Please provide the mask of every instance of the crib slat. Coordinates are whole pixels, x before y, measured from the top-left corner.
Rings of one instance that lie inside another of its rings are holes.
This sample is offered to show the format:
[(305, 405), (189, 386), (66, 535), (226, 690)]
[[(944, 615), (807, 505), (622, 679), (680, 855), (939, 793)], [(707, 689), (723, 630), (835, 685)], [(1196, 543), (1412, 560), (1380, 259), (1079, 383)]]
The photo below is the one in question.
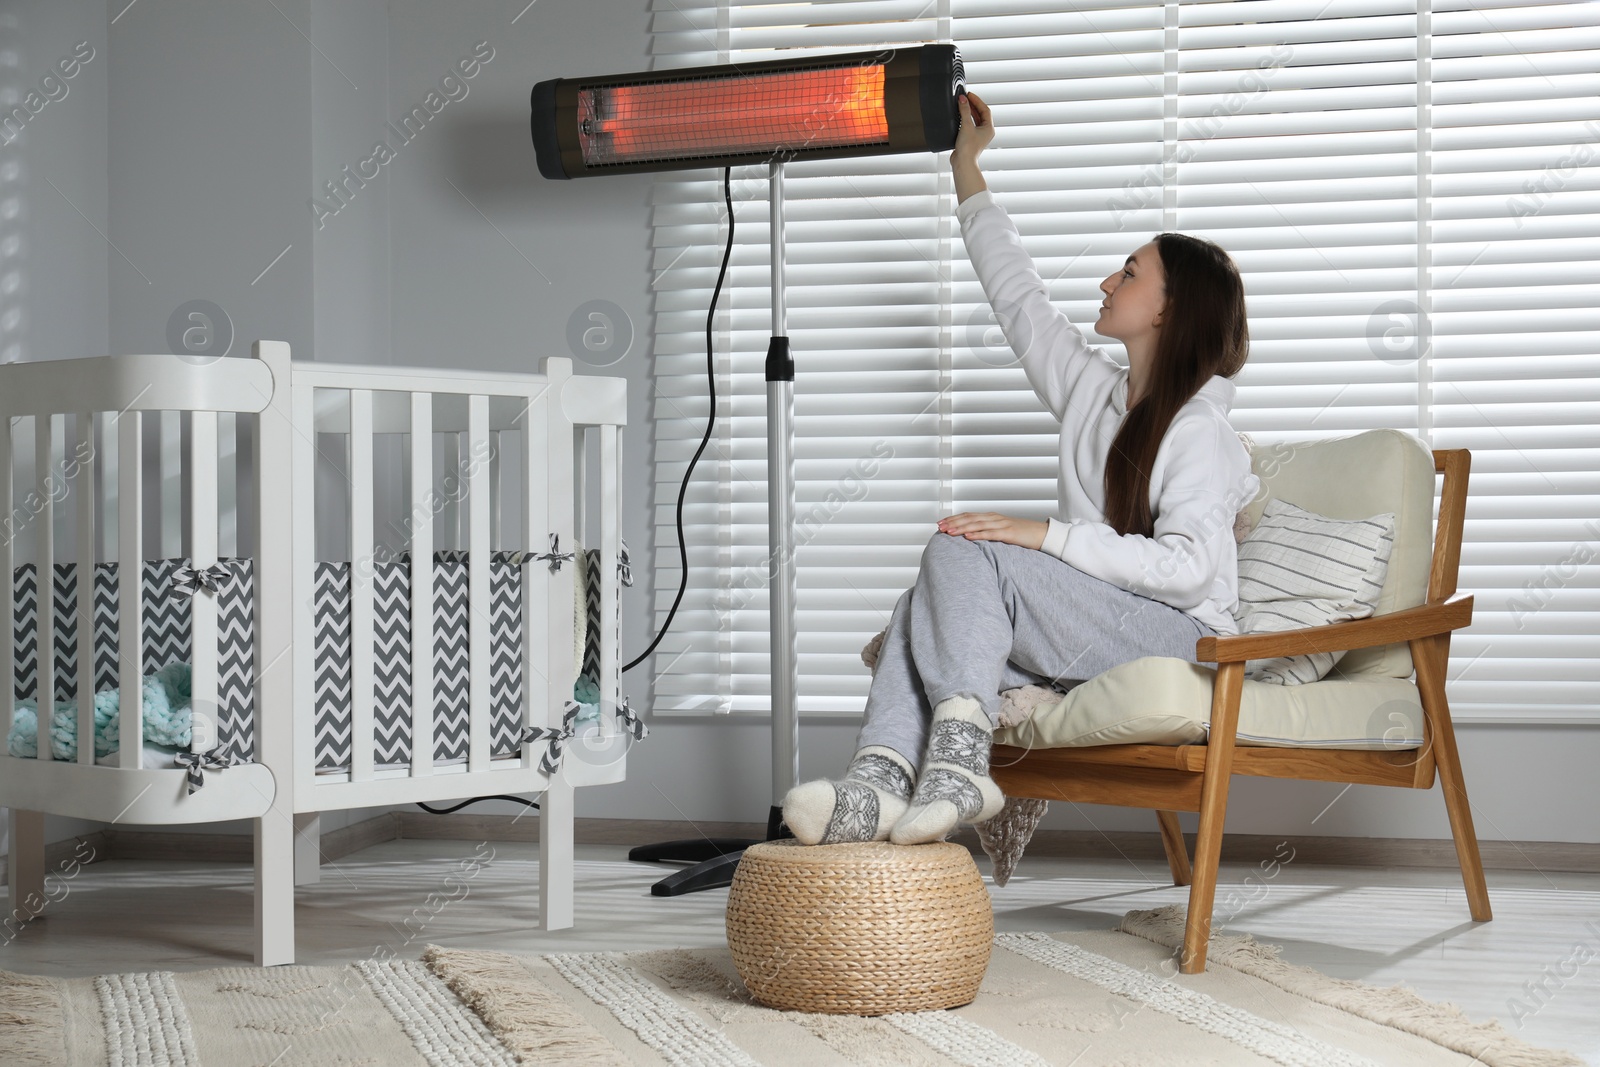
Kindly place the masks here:
[(355, 389), (350, 391), (350, 455), (351, 461), (350, 544), (352, 752), (351, 781), (371, 781), (374, 770), (374, 651), (373, 558), (373, 474), (372, 391)]
[(224, 557), (239, 557), (238, 468), (237, 429), (240, 419), (232, 412), (218, 413), (218, 555)]
[(9, 738), (13, 721), (15, 696), (14, 625), (14, 549), (16, 530), (16, 511), (13, 505), (13, 448), (10, 416), (0, 416), (0, 502), (5, 518), (0, 530), (0, 618), (4, 624), (0, 637), (0, 682), (5, 688), (0, 691), (0, 719), (4, 722), (5, 736)]
[[(188, 436), (188, 544), (193, 568), (199, 572), (216, 564), (218, 544), (218, 415), (211, 411), (193, 411)], [(191, 659), (192, 727), (190, 751), (207, 752), (215, 748), (218, 740), (218, 596), (201, 588), (191, 599)]]
[(411, 660), (412, 777), (421, 777), (433, 774), (434, 731), (433, 626), (433, 398), (431, 393), (412, 393), (410, 416), (410, 485), (408, 522), (411, 529)]
[(572, 425), (572, 450), (574, 477), (572, 485), (572, 501), (573, 535), (577, 543), (590, 547), (587, 512), (586, 508), (588, 477), (587, 463), (588, 457), (586, 426)]
[(119, 518), (115, 488), (118, 481), (118, 446), (115, 429), (115, 416), (108, 413), (104, 418), (97, 420), (94, 482), (96, 499), (99, 510), (97, 526), (97, 552), (100, 559), (107, 562), (115, 560)]
[[(122, 739), (142, 739), (142, 700), (143, 648), (142, 584), (143, 572), (142, 477), (140, 452), (142, 412), (125, 411), (117, 416), (118, 450), (118, 524), (119, 662), (119, 734)], [(125, 743), (120, 746), (119, 765), (123, 768), (139, 768), (142, 744)]]
[[(307, 637), (316, 633), (316, 503), (306, 488), (316, 485), (315, 390), (296, 369), (290, 395), (292, 434), (289, 441), (292, 465), (290, 483), (301, 496), (292, 510), (292, 622), (290, 647), (293, 664), (293, 760), (296, 798), (312, 798), (316, 788), (316, 715), (315, 642)], [(257, 716), (287, 714), (281, 709), (257, 709)], [(264, 444), (268, 438), (263, 425), (256, 440)], [(264, 571), (258, 571), (258, 582), (265, 583)], [(270, 461), (258, 454), (263, 467)], [(260, 515), (264, 527), (268, 516)]]
[[(94, 414), (80, 411), (76, 417), (76, 439), (73, 459), (76, 464), (72, 489), (76, 497), (76, 520), (77, 562), (75, 571), (77, 618), (77, 661), (78, 737), (82, 739), (95, 737), (94, 695), (95, 691), (94, 601), (96, 543), (95, 539)], [(93, 763), (95, 752), (94, 744), (79, 744), (78, 763)]]
[[(619, 458), (621, 450), (620, 430), (616, 425), (604, 424), (600, 428), (600, 539), (601, 601), (599, 643), (599, 687), (602, 699), (620, 703), (620, 679), (618, 657), (618, 601), (620, 584), (618, 572), (618, 550), (619, 528), (618, 502)], [(614, 716), (602, 714), (602, 730), (606, 733), (616, 732), (617, 724)]]
[(473, 395), (469, 397), (467, 501), (469, 512), (469, 743), (468, 766), (471, 772), (490, 770), (491, 712), (489, 683), (492, 635), (490, 507), (489, 490), (489, 396)]
[[(574, 508), (574, 501), (583, 499), (574, 486), (581, 485), (581, 449), (575, 454), (574, 445), (581, 445), (581, 435), (563, 408), (559, 386), (554, 372), (545, 414), (547, 449), (547, 533), (558, 534), (562, 550), (575, 553), (583, 547), (582, 508)], [(567, 700), (573, 699), (574, 685), (583, 663), (572, 658), (580, 637), (575, 631), (574, 605), (577, 594), (576, 565), (564, 564), (558, 571), (547, 573), (549, 642), (551, 650), (549, 681), (548, 726), (558, 726)]]
[(53, 416), (37, 414), (34, 418), (35, 432), (35, 489), (40, 509), (35, 521), (35, 549), (37, 588), (36, 679), (38, 738), (38, 759), (53, 759), (49, 741), (53, 722), (55, 677), (54, 634), (54, 521), (53, 494), (50, 482), (53, 459)]
[[(524, 650), (524, 726), (542, 726), (548, 721), (551, 695), (549, 685), (539, 683), (551, 678), (552, 664), (549, 607), (550, 585), (548, 567), (531, 561), (522, 565)], [(523, 476), (521, 545), (528, 554), (547, 551), (549, 524), (549, 444), (546, 425), (549, 409), (549, 392), (545, 390), (530, 398), (522, 414)], [(529, 746), (523, 746), (526, 759)]]

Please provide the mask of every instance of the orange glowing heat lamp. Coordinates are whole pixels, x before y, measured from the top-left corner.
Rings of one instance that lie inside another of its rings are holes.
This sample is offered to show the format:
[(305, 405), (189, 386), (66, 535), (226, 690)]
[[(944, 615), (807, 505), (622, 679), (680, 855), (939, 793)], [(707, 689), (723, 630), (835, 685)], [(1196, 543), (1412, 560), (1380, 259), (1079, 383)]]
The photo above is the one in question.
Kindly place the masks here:
[(624, 171), (654, 171), (915, 151), (946, 151), (953, 147), (959, 123), (957, 96), (964, 89), (962, 60), (954, 45), (938, 44), (918, 47), (539, 82), (533, 89), (531, 128), (541, 174), (553, 180)]

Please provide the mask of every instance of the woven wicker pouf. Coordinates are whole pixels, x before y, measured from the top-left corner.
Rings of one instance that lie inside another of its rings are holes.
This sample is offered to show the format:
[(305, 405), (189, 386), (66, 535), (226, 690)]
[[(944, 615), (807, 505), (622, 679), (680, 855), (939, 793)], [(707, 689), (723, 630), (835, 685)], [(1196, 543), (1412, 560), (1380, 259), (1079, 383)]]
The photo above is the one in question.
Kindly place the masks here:
[(950, 842), (910, 846), (870, 843), (803, 846), (789, 839), (759, 844), (746, 850), (734, 874), (726, 915), (727, 936), (735, 967), (755, 1000), (773, 1008), (823, 1013), (867, 1015), (952, 1008), (973, 1002), (988, 964), (993, 940), (992, 904), (977, 868), (966, 848)]

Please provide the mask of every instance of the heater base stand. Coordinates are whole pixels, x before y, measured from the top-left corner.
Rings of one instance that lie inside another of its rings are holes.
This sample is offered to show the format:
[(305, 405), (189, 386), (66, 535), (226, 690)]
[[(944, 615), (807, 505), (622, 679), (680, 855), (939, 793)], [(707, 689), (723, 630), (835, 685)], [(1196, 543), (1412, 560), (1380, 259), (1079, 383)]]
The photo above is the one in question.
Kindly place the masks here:
[[(693, 865), (655, 882), (650, 889), (653, 896), (673, 896), (729, 886), (744, 849), (763, 842), (755, 839), (721, 838), (696, 838), (639, 846), (631, 849), (628, 856), (630, 861), (647, 862), (686, 862)], [(770, 808), (766, 841), (793, 836), (782, 824), (780, 807)]]

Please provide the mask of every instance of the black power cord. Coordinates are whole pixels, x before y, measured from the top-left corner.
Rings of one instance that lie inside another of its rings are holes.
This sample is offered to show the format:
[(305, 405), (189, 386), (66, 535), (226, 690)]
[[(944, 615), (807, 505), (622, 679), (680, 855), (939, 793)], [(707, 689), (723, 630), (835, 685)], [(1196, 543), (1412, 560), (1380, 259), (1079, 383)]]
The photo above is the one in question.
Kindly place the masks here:
[(535, 810), (539, 810), (540, 804), (515, 795), (494, 795), (468, 799), (449, 807), (443, 808), (435, 808), (418, 801), (417, 806), (428, 813), (438, 815), (445, 815), (453, 813), (469, 805), (481, 802), (497, 800), (519, 803)]
[[(716, 409), (713, 342), (714, 314), (726, 276), (734, 240), (734, 216), (731, 198), (731, 166), (724, 167), (724, 198), (728, 221), (728, 236), (715, 288), (706, 319), (706, 344), (709, 405), (707, 424), (701, 443), (687, 469), (680, 487), (676, 510), (676, 524), (680, 553), (680, 587), (667, 617), (661, 629), (644, 652), (622, 668), (625, 673), (649, 657), (669, 628), (686, 591), (688, 566), (686, 547), (683, 532), (683, 509), (687, 486), (695, 466), (706, 448), (714, 426)], [(452, 813), (474, 803), (491, 800), (513, 801), (538, 810), (539, 804), (516, 796), (499, 795), (468, 799), (448, 808), (437, 809), (419, 802), (417, 806), (430, 814), (443, 815)]]
[(705, 326), (709, 401), (707, 425), (701, 442), (686, 471), (677, 501), (676, 522), (680, 553), (680, 587), (663, 626), (645, 651), (622, 668), (624, 672), (631, 669), (651, 655), (670, 626), (686, 591), (688, 565), (683, 530), (683, 511), (686, 489), (695, 466), (706, 448), (714, 426), (716, 410), (716, 397), (712, 332), (715, 310), (725, 278), (734, 241), (734, 216), (731, 198), (731, 166), (724, 167), (724, 196), (728, 221), (727, 241), (712, 300), (709, 307)]

